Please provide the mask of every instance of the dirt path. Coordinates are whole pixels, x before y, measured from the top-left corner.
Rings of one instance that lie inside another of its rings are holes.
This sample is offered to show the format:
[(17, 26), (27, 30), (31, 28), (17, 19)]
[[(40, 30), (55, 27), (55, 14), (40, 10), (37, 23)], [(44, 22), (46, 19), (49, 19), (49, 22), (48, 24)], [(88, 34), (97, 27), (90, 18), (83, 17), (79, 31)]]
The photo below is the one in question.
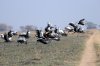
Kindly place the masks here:
[(98, 36), (98, 31), (93, 31), (93, 34), (89, 39), (86, 44), (86, 47), (83, 53), (82, 59), (79, 66), (96, 66), (96, 62), (95, 64), (96, 60), (96, 55), (94, 47), (94, 42)]

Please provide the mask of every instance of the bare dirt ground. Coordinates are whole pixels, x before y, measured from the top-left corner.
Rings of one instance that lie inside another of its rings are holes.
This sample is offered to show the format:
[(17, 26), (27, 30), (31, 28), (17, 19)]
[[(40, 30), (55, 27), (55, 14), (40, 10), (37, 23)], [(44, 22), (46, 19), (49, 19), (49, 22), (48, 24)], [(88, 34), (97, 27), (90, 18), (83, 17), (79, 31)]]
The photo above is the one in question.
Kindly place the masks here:
[(79, 66), (96, 66), (96, 54), (94, 46), (95, 43), (100, 43), (100, 32), (97, 30), (93, 30), (92, 33), (93, 31), (93, 35), (91, 35), (89, 39), (88, 39), (86, 43), (86, 47), (83, 53), (82, 59)]

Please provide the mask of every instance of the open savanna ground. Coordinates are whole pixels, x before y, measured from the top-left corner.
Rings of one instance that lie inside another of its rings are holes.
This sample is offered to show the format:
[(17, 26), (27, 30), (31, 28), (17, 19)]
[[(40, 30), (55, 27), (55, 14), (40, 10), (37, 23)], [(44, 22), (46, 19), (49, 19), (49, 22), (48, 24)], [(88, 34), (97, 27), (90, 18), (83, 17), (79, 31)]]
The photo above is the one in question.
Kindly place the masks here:
[(100, 31), (97, 31), (97, 32), (94, 39), (95, 40), (94, 45), (96, 53), (96, 66), (100, 66)]
[(90, 35), (90, 37), (87, 41), (85, 45), (85, 49), (84, 49), (83, 53), (80, 64), (78, 65), (81, 66), (100, 66), (100, 30), (92, 30), (90, 31), (94, 34)]
[(71, 34), (66, 37), (62, 37), (61, 40), (62, 41), (54, 41), (54, 40), (49, 44), (36, 43), (36, 39), (33, 35), (28, 41), (28, 42), (27, 46), (26, 44), (19, 44), (18, 46), (17, 40), (16, 42), (17, 36), (13, 37), (13, 42), (6, 43), (2, 41), (4, 40), (0, 39), (0, 66), (78, 66), (80, 62), (82, 54), (83, 54), (83, 51), (85, 47), (85, 44), (89, 36), (87, 35), (89, 34), (90, 35), (92, 35), (92, 33), (90, 34), (89, 32), (88, 34), (87, 33), (83, 34)]
[(95, 44), (96, 55), (97, 57), (96, 66), (100, 66), (100, 44)]

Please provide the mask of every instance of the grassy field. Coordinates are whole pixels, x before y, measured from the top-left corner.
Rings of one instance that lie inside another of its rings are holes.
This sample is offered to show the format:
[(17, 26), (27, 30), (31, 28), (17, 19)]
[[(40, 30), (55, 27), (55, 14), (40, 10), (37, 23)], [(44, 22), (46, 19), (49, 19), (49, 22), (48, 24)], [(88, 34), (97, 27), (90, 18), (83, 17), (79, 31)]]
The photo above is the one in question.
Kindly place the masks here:
[(97, 63), (96, 61), (97, 66), (100, 66), (100, 44), (94, 44), (95, 46), (96, 53), (97, 59)]
[(63, 37), (62, 36), (61, 41), (53, 41), (49, 44), (45, 44), (39, 43), (36, 44), (36, 38), (32, 37), (28, 40), (28, 44), (27, 45), (23, 44), (21, 44), (18, 46), (17, 47), (18, 43), (17, 44), (16, 39), (17, 37), (13, 37), (14, 39), (13, 38), (13, 42), (9, 43), (6, 43), (2, 41), (4, 40), (0, 39), (0, 66), (77, 66), (79, 63), (81, 58), (82, 52), (84, 48), (84, 44), (86, 41), (87, 36), (84, 34), (79, 34), (77, 37), (77, 34), (72, 34), (74, 35), (70, 35), (67, 37)]

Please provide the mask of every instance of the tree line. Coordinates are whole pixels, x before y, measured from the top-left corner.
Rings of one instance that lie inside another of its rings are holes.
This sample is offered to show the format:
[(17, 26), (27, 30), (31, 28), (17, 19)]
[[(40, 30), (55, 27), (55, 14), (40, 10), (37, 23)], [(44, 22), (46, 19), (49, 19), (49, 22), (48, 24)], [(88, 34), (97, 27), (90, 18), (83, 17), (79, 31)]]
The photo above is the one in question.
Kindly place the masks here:
[[(24, 25), (26, 26), (21, 26), (18, 28), (22, 31), (27, 31), (25, 30), (33, 31), (37, 29), (37, 27), (33, 25)], [(4, 23), (0, 23), (0, 31), (5, 31), (12, 30), (14, 28), (12, 26)], [(92, 22), (87, 22), (86, 24), (86, 28), (89, 29), (97, 29), (98, 26), (100, 29), (100, 25), (98, 25)]]
[[(21, 26), (18, 28), (22, 31), (27, 31), (25, 30), (33, 31), (37, 29), (37, 27), (32, 25), (24, 25), (26, 26)], [(10, 25), (4, 23), (0, 23), (0, 31), (6, 31), (13, 30), (13, 27)]]

